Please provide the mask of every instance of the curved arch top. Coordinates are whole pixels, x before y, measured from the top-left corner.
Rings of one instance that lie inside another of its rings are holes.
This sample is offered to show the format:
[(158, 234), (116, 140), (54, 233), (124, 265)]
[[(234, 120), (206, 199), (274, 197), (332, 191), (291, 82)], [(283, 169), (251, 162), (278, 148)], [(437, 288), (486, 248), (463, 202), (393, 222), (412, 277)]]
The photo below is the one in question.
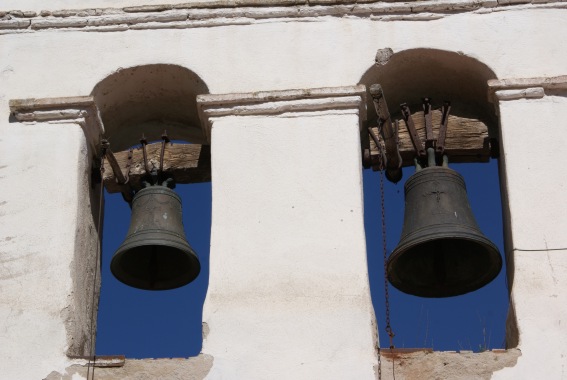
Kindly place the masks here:
[(152, 64), (122, 69), (118, 70), (101, 81), (93, 88), (92, 94), (99, 109), (105, 127), (106, 137), (110, 140), (113, 151), (122, 150), (137, 144), (143, 133), (148, 140), (158, 140), (165, 129), (171, 139), (188, 141), (194, 143), (206, 143), (205, 139), (201, 130), (197, 112), (196, 95), (208, 93), (208, 87), (200, 77), (189, 69), (180, 66), (167, 64)]
[[(400, 103), (408, 103), (413, 113), (421, 109), (421, 98), (426, 97), (432, 98), (434, 106), (440, 104), (444, 100), (450, 100), (452, 105), (451, 113), (459, 116), (479, 119), (486, 123), (492, 135), (497, 127), (497, 119), (493, 105), (489, 103), (487, 95), (488, 89), (487, 80), (496, 78), (495, 73), (485, 64), (460, 52), (453, 52), (436, 49), (419, 48), (406, 50), (392, 54), (386, 62), (382, 64), (378, 63), (367, 70), (360, 80), (368, 87), (376, 82), (382, 86), (390, 112), (394, 115), (399, 114)], [(368, 105), (368, 120), (376, 120), (376, 114), (370, 97)]]

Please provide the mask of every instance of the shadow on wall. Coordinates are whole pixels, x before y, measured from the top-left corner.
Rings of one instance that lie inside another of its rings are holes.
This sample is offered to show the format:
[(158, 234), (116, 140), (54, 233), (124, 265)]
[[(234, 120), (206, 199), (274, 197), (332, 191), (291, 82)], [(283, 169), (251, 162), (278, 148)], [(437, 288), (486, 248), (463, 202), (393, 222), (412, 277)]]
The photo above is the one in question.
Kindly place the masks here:
[[(369, 87), (376, 82), (382, 86), (390, 112), (396, 119), (400, 112), (400, 103), (407, 103), (413, 112), (421, 110), (422, 98), (427, 97), (432, 98), (434, 105), (439, 105), (445, 100), (450, 100), (452, 104), (451, 114), (458, 116), (479, 119), (488, 126), (490, 137), (498, 137), (498, 123), (493, 104), (488, 102), (488, 91), (487, 80), (496, 78), (495, 74), (488, 66), (473, 58), (468, 57), (464, 54), (434, 49), (419, 49), (406, 50), (393, 54), (390, 49), (383, 49), (378, 52), (376, 64), (367, 70), (359, 82)], [(370, 97), (367, 106), (369, 121), (376, 120), (376, 113)]]
[(118, 70), (98, 83), (91, 93), (100, 111), (105, 130), (105, 137), (109, 139), (112, 151), (120, 151), (138, 144), (143, 132), (149, 141), (158, 140), (165, 129), (171, 139), (188, 141), (192, 143), (205, 143), (205, 139), (201, 131), (200, 123), (197, 111), (196, 95), (209, 93), (208, 88), (202, 79), (192, 71), (180, 66), (164, 64), (153, 64)]

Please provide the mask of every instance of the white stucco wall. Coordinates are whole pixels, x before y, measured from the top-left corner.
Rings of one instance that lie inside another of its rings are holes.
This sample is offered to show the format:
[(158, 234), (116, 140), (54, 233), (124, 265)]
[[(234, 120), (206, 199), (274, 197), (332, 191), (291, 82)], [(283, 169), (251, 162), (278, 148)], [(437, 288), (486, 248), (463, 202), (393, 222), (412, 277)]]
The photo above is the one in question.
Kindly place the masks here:
[(1, 379), (41, 379), (54, 370), (62, 370), (70, 363), (66, 355), (83, 355), (90, 344), (90, 327), (95, 256), (98, 237), (90, 212), (89, 187), (90, 163), (86, 139), (81, 127), (73, 123), (57, 124), (40, 123), (32, 125), (17, 125), (17, 139), (7, 127), (0, 128), (1, 195), (0, 206), (1, 233), (0, 238), (0, 318), (3, 322), (0, 331)]
[[(84, 187), (89, 158), (83, 133), (77, 124), (46, 124), (24, 125), (10, 120), (9, 99), (87, 96), (99, 81), (121, 68), (158, 63), (180, 65), (197, 73), (212, 93), (233, 93), (355, 85), (373, 64), (377, 49), (391, 48), (394, 53), (415, 48), (434, 48), (465, 54), (487, 65), (498, 78), (549, 77), (565, 75), (567, 54), (559, 41), (567, 40), (566, 3), (505, 4), (439, 1), (422, 3), (413, 11), (402, 3), (377, 3), (342, 6), (324, 5), (304, 8), (311, 16), (277, 16), (289, 8), (255, 8), (235, 17), (234, 10), (200, 10), (213, 15), (205, 20), (159, 22), (160, 12), (147, 12), (148, 21), (74, 28), (64, 23), (98, 21), (102, 16), (45, 17), (62, 23), (49, 28), (13, 27), (13, 20), (0, 20), (0, 199), (1, 219), (0, 320), (6, 320), (6, 330), (0, 334), (0, 365), (8, 379), (36, 379), (64, 366), (68, 335), (61, 311), (71, 304), (83, 302), (77, 292), (70, 296), (76, 270), (68, 270), (77, 254), (76, 228), (91, 224)], [(290, 345), (301, 347), (307, 333), (319, 333), (345, 320), (366, 324), (350, 336), (335, 336), (336, 342), (349, 341), (344, 356), (369, 364), (372, 346), (358, 351), (365, 342), (372, 344), (366, 298), (363, 236), (361, 190), (354, 116), (322, 114), (303, 119), (300, 127), (290, 119), (241, 117), (216, 121), (213, 131), (214, 201), (212, 251), (228, 261), (212, 258), (209, 304), (223, 306), (227, 315), (238, 316), (268, 301), (260, 277), (246, 277), (253, 259), (257, 268), (273, 271), (273, 284), (284, 284), (291, 272), (301, 286), (285, 289), (276, 285), (280, 318), (273, 325), (261, 323), (274, 317), (261, 308), (249, 326), (263, 332), (257, 342), (273, 347), (277, 338), (285, 337)], [(567, 295), (565, 283), (564, 187), (567, 171), (561, 165), (566, 134), (561, 123), (567, 116), (565, 94), (549, 93), (541, 99), (500, 101), (503, 178), (511, 214), (508, 255), (514, 258), (512, 298), (514, 302), (522, 354), (517, 366), (497, 373), (496, 378), (519, 378), (538, 369), (551, 379), (563, 376), (565, 327), (560, 324)], [(206, 306), (205, 321), (211, 325), (204, 347), (215, 356), (212, 377), (231, 367), (247, 375), (254, 368), (263, 375), (261, 356), (283, 375), (284, 359), (297, 364), (300, 352), (320, 361), (332, 358), (329, 351), (318, 352), (327, 341), (308, 342), (314, 351), (258, 349), (253, 356), (258, 366), (242, 367), (240, 347), (232, 346), (230, 353), (220, 353), (220, 348), (238, 339), (248, 325), (230, 335), (227, 319)], [(340, 297), (316, 302), (329, 324), (309, 328), (320, 316), (298, 292), (300, 288), (334, 295), (349, 278), (358, 290), (356, 303)], [(321, 269), (317, 283), (311, 284), (295, 267), (275, 268), (273, 262), (254, 256), (259, 245), (278, 259), (285, 253)], [(15, 9), (39, 11), (47, 6), (42, 2), (7, 0), (0, 5), (0, 12)], [(244, 309), (234, 306), (234, 300), (220, 297), (247, 289), (258, 291)], [(96, 7), (140, 5), (140, 1), (91, 1), (80, 6)], [(360, 259), (346, 266), (334, 265), (347, 257), (347, 243)], [(337, 248), (337, 262), (320, 264), (330, 248)], [(49, 3), (51, 11), (75, 6), (69, 0)], [(293, 331), (285, 314), (303, 318), (304, 323)], [(300, 251), (286, 252), (295, 245), (312, 248), (313, 256), (299, 255)], [(266, 206), (260, 210), (247, 208), (250, 194)], [(306, 364), (295, 373), (308, 378), (307, 367), (318, 373), (318, 364)], [(358, 379), (374, 377), (366, 365), (357, 368)], [(304, 211), (299, 230), (297, 212), (288, 202), (295, 201)], [(333, 367), (335, 375), (355, 369), (347, 363), (342, 367)], [(335, 285), (330, 273), (341, 268), (342, 279)], [(37, 14), (21, 25), (46, 21)], [(184, 11), (190, 17), (192, 10), (170, 10), (173, 19)], [(292, 299), (301, 305), (290, 311), (285, 306)], [(257, 219), (270, 223), (270, 228), (249, 223)], [(328, 124), (342, 132), (328, 136)], [(407, 7), (407, 11), (387, 11), (388, 7)], [(297, 238), (284, 244), (280, 240), (293, 234)], [(239, 244), (229, 244), (226, 235), (232, 236)], [(51, 170), (55, 167), (67, 167), (66, 172)], [(24, 366), (32, 357), (37, 365)], [(345, 314), (330, 314), (339, 307)], [(328, 148), (320, 142), (328, 137)]]
[[(156, 63), (178, 64), (193, 70), (206, 82), (211, 93), (225, 93), (296, 88), (310, 88), (352, 85), (358, 83), (365, 71), (373, 65), (377, 49), (389, 47), (395, 52), (415, 48), (432, 48), (460, 52), (486, 63), (499, 78), (564, 75), (563, 53), (552, 40), (545, 44), (551, 34), (555, 41), (567, 38), (566, 9), (525, 9), (482, 14), (461, 13), (430, 21), (373, 21), (368, 18), (328, 18), (300, 20), (305, 22), (282, 22), (288, 19), (274, 19), (242, 26), (232, 25), (202, 28), (149, 30), (133, 30), (103, 33), (74, 31), (59, 29), (0, 35), (0, 67), (3, 87), (9, 90), (10, 98), (88, 95), (100, 80), (120, 68)], [(7, 107), (1, 107), (2, 115), (7, 115)]]
[[(567, 172), (563, 167), (563, 147), (567, 141), (564, 122), (567, 117), (567, 97), (550, 95), (539, 99), (519, 99), (499, 102), (502, 142), (506, 167), (505, 189), (509, 204), (512, 241), (507, 254), (513, 259), (513, 278), (512, 295), (519, 334), (518, 346), (523, 352), (515, 367), (505, 369), (495, 375), (494, 379), (540, 378), (551, 379), (563, 379), (567, 374), (567, 339), (564, 322), (567, 311), (567, 237), (565, 233), (565, 216), (567, 212), (567, 195), (564, 190), (567, 183)], [(539, 362), (546, 365), (535, 365)]]
[(315, 375), (324, 379), (372, 378), (377, 361), (375, 347), (376, 333), (368, 281), (362, 204), (358, 106), (352, 109), (309, 112), (288, 112), (277, 115), (216, 117), (212, 124), (213, 222), (211, 242), (210, 282), (203, 317), (209, 331), (204, 340), (203, 353), (214, 357), (213, 367), (207, 378), (278, 379), (311, 379)]

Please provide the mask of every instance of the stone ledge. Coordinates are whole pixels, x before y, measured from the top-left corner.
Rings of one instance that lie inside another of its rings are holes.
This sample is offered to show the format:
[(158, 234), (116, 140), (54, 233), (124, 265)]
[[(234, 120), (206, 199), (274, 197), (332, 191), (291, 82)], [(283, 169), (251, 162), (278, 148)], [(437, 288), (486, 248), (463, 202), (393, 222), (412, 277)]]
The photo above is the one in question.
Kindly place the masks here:
[(534, 87), (541, 87), (545, 89), (567, 89), (567, 75), (561, 75), (563, 76), (547, 77), (517, 78), (507, 79), (492, 79), (488, 81), (489, 91), (494, 92), (498, 90), (513, 89), (524, 89)]
[(545, 97), (545, 92), (543, 87), (530, 87), (532, 88), (523, 89), (499, 90), (494, 93), (495, 97), (499, 100), (505, 100), (528, 99), (537, 99)]
[(125, 362), (125, 355), (104, 355), (102, 356), (72, 356), (68, 358), (77, 364), (84, 365), (93, 367), (104, 368), (109, 368), (120, 367), (124, 366)]
[[(302, 19), (313, 21), (318, 17), (328, 16), (337, 17), (355, 17), (381, 21), (414, 20), (435, 20), (455, 13), (472, 12), (484, 13), (496, 11), (541, 8), (567, 8), (566, 1), (547, 0), (432, 0), (405, 2), (379, 2), (372, 0), (213, 0), (179, 4), (145, 5), (121, 8), (42, 10), (38, 14), (34, 11), (0, 11), (0, 34), (6, 34), (22, 32), (36, 32), (48, 29), (57, 29), (73, 31), (119, 31), (131, 29), (155, 29), (207, 27), (240, 24), (253, 24), (259, 20)], [(115, 25), (121, 25), (120, 29), (111, 27)]]
[(567, 90), (567, 75), (561, 75), (563, 76), (547, 77), (517, 78), (503, 79), (492, 79), (488, 81), (488, 100), (495, 103), (499, 100), (512, 100), (526, 98), (543, 98), (546, 91), (561, 91)]
[(95, 152), (97, 151), (100, 138), (104, 132), (104, 127), (97, 107), (92, 96), (84, 96), (82, 97), (68, 97), (31, 99), (13, 99), (9, 101), (10, 110), (15, 120), (24, 123), (29, 123), (34, 124), (39, 122), (56, 123), (75, 123), (81, 126), (86, 134), (87, 140)]
[(210, 142), (210, 130), (212, 126), (212, 119), (220, 117), (235, 116), (281, 115), (286, 113), (332, 111), (344, 112), (346, 110), (357, 110), (361, 121), (366, 120), (366, 87), (362, 85), (326, 88), (299, 89), (245, 93), (197, 95), (197, 106), (202, 128), (206, 137)]
[(94, 99), (90, 96), (81, 96), (79, 97), (69, 97), (47, 98), (41, 98), (13, 99), (9, 101), (9, 105), (11, 112), (15, 113), (39, 110), (44, 110), (56, 108), (83, 107), (94, 106)]
[(112, 380), (119, 379), (123, 380), (154, 379), (183, 380), (200, 380), (205, 378), (211, 369), (213, 362), (213, 356), (200, 354), (199, 356), (188, 358), (156, 359), (125, 359), (120, 366), (88, 368), (88, 362), (83, 359), (78, 362), (73, 359), (73, 364), (67, 367), (62, 373), (54, 371), (47, 375), (44, 380), (70, 380), (78, 378), (86, 378), (88, 370), (96, 380)]
[(390, 374), (394, 371), (396, 378), (409, 379), (490, 379), (494, 373), (504, 368), (515, 366), (521, 354), (520, 349), (497, 350), (474, 353), (470, 351), (453, 352), (433, 351), (429, 349), (396, 349), (390, 350), (386, 348), (381, 350), (382, 364), (382, 374)]

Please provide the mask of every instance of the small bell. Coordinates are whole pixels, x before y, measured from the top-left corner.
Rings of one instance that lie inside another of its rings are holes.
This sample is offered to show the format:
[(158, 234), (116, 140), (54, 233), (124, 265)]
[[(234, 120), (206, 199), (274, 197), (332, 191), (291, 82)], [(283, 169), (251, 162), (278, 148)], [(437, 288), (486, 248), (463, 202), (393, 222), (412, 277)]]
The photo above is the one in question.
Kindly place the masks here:
[(200, 271), (200, 265), (198, 257), (187, 241), (183, 230), (181, 199), (174, 191), (165, 186), (155, 185), (140, 190), (134, 197), (132, 201), (132, 214), (131, 223), (125, 240), (115, 253), (111, 262), (111, 271), (116, 278), (125, 284), (136, 288), (148, 290), (165, 290), (177, 288), (186, 285), (195, 279)]

